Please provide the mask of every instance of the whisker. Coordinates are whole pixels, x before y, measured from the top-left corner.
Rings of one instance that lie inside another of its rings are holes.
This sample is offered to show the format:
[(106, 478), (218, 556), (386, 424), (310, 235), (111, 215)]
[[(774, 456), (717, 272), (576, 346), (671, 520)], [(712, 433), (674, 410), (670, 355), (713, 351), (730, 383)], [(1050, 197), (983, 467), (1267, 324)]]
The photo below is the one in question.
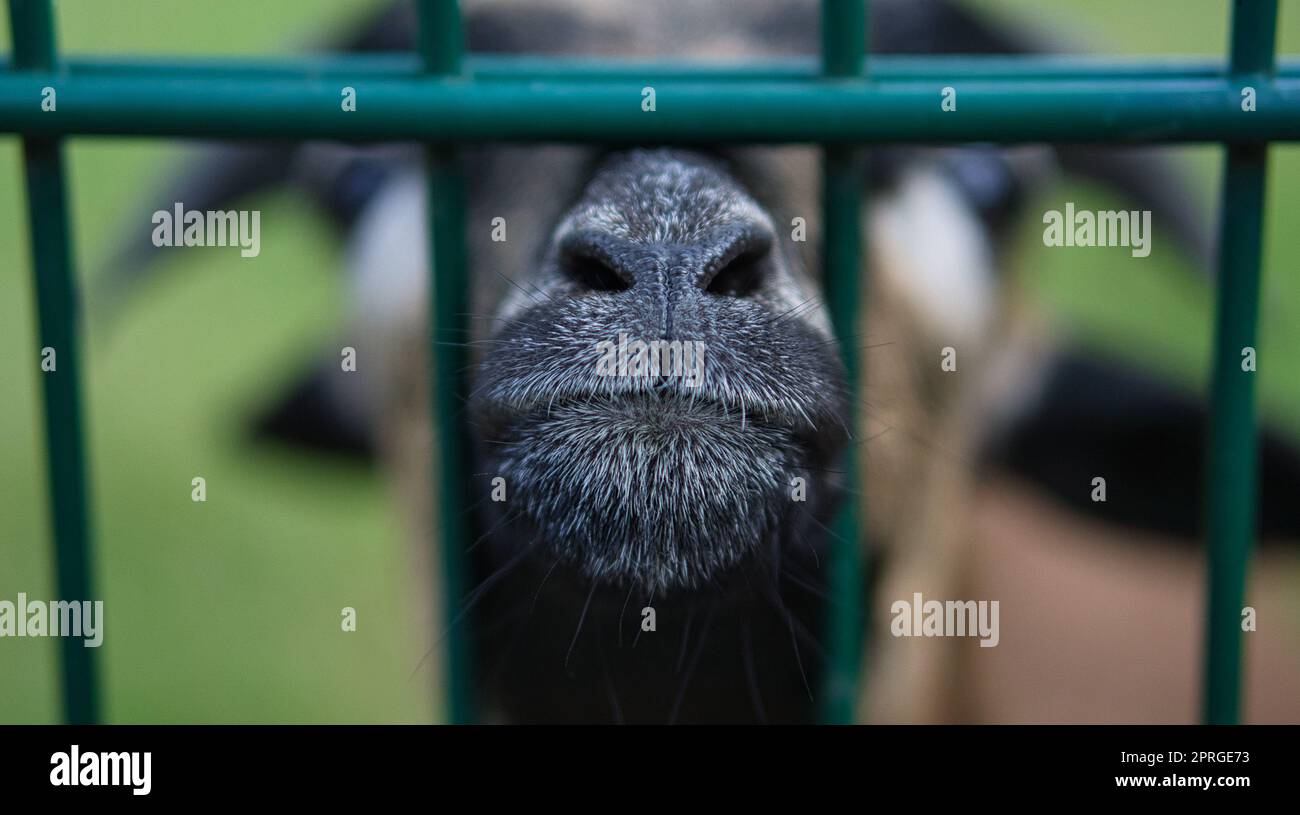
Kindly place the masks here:
[(529, 613), (530, 616), (534, 612), (541, 593), (548, 580), (560, 563), (562, 558), (557, 558), (553, 564), (544, 576), (534, 596)]
[(785, 579), (795, 586), (802, 589), (820, 599), (827, 599), (828, 595), (826, 591), (803, 579), (794, 574), (793, 569), (787, 569), (784, 574)]
[(786, 608), (785, 615), (791, 636), (791, 640), (798, 669), (810, 702), (815, 701), (807, 677), (799, 650), (798, 641), (794, 626), (793, 614)]
[(424, 655), (408, 677), (408, 681), (415, 676), (446, 637), (484, 595), (488, 589), (510, 571), (523, 561), (525, 556), (530, 553), (531, 548), (537, 541), (535, 540), (526, 546), (515, 556), (499, 569), (488, 577), (473, 590), (465, 599), (461, 609), (436, 639), (431, 647)]
[(760, 724), (768, 724), (758, 684), (753, 650), (752, 633), (749, 618), (744, 618), (742, 625), (742, 657), (752, 704)]
[(677, 662), (674, 671), (674, 675), (680, 674), (685, 659), (691, 628), (695, 614), (695, 608), (691, 607), (683, 632), (681, 645)]
[(472, 553), (477, 546), (484, 540), (497, 531), (522, 516), (524, 510), (519, 510), (512, 514), (508, 513), (504, 514), (502, 519), (477, 538), (466, 550), (467, 553)]
[[(641, 635), (645, 630), (642, 626), (638, 626), (638, 632), (632, 643), (632, 648), (635, 648), (638, 641)], [(653, 607), (654, 596), (652, 592), (647, 603), (647, 607)]]
[(570, 645), (564, 661), (564, 667), (567, 669), (571, 655), (581, 632), (588, 612), (589, 607), (597, 587), (597, 584), (593, 581), (591, 588), (585, 602), (576, 628)]
[(614, 724), (620, 725), (624, 724), (623, 713), (613, 681), (608, 669), (607, 659), (603, 648), (599, 648), (600, 655), (601, 667), (610, 704), (614, 722)]
[(708, 615), (700, 632), (699, 642), (692, 656), (690, 663), (684, 676), (668, 720), (669, 725), (675, 723), (681, 705), (690, 680), (702, 654), (707, 640), (707, 636), (713, 621), (717, 608), (715, 603), (710, 608)]
[(629, 587), (619, 618), (618, 629), (618, 643), (620, 650), (623, 645), (623, 633), (625, 613), (635, 586), (634, 582)]

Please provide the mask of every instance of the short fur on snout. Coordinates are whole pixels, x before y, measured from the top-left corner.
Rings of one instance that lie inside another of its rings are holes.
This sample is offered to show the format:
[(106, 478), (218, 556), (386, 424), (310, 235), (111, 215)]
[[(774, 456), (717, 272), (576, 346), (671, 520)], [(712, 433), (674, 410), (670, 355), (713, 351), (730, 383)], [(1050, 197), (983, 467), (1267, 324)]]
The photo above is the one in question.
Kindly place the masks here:
[[(845, 384), (837, 350), (819, 301), (770, 216), (726, 164), (695, 152), (662, 149), (619, 152), (603, 162), (555, 230), (538, 263), (502, 305), (473, 389), (471, 410), (489, 470), (505, 478), (513, 492), (512, 513), (494, 522), (510, 530), (501, 540), (538, 544), (599, 583), (636, 586), (654, 592), (697, 588), (752, 555), (800, 535), (804, 526), (826, 520), (838, 492), (834, 462), (847, 436)], [(621, 341), (689, 343), (701, 356), (698, 382), (669, 369), (645, 376), (600, 369), (601, 350)]]

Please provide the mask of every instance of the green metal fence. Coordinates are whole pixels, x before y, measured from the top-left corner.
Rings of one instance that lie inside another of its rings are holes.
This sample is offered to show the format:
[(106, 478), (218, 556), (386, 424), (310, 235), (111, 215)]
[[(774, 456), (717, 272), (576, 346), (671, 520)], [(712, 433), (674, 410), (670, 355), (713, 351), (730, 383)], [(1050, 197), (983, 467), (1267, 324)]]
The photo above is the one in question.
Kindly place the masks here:
[[(22, 135), (41, 347), (57, 348), (58, 370), (42, 376), (51, 514), (60, 598), (91, 598), (92, 555), (80, 396), (79, 304), (64, 187), (62, 139), (74, 135), (375, 140), (418, 139), (428, 143), (432, 260), (431, 332), (465, 334), (468, 295), (464, 212), (465, 194), (456, 145), (481, 141), (618, 143), (799, 142), (824, 144), (825, 290), (852, 384), (861, 384), (855, 340), (861, 309), (863, 195), (856, 146), (884, 142), (1220, 142), (1225, 149), (1208, 457), (1208, 589), (1204, 675), (1204, 720), (1231, 724), (1239, 719), (1241, 672), (1240, 612), (1256, 523), (1256, 424), (1253, 374), (1241, 371), (1241, 348), (1255, 345), (1264, 184), (1268, 142), (1300, 139), (1300, 66), (1274, 60), (1277, 0), (1234, 0), (1228, 63), (1112, 61), (1065, 57), (869, 57), (866, 53), (867, 4), (861, 0), (822, 0), (822, 61), (784, 60), (743, 66), (465, 55), (457, 0), (420, 0), (419, 57), (362, 55), (280, 61), (166, 60), (59, 60), (51, 0), (11, 0), (12, 60), (0, 70), (0, 131)], [(447, 620), (457, 615), (465, 595), (465, 455), (461, 410), (466, 362), (462, 347), (433, 340), (433, 414), (438, 443), (441, 568)], [(859, 505), (847, 507), (836, 527), (824, 718), (834, 723), (852, 720), (861, 658), (863, 597)], [(72, 723), (99, 720), (96, 651), (64, 638), (62, 664), (66, 718)], [(465, 636), (454, 626), (447, 640), (447, 710), (455, 723), (474, 719)], [(944, 113), (939, 104), (941, 86), (958, 89), (961, 113)], [(349, 84), (364, 102), (355, 112), (341, 112), (338, 93)], [(640, 105), (642, 87), (654, 86), (658, 109), (648, 114)], [(57, 91), (57, 113), (42, 110), (43, 89)], [(1255, 90), (1256, 110), (1242, 111), (1242, 88)]]

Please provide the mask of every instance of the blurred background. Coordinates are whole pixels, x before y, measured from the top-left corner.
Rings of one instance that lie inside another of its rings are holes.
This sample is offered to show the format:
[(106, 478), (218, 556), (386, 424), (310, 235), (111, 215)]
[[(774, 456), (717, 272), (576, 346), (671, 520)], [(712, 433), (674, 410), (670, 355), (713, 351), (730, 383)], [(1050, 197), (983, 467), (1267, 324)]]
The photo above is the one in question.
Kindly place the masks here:
[[(262, 213), (261, 257), (243, 261), (234, 249), (162, 252), (160, 282), (142, 289), (109, 326), (85, 303), (89, 357), (85, 387), (97, 596), (106, 602), (107, 643), (101, 650), (106, 720), (113, 722), (402, 722), (435, 720), (439, 714), (428, 672), (419, 667), (427, 645), (410, 625), (408, 564), (393, 493), (377, 469), (346, 458), (314, 456), (251, 436), (250, 425), (338, 334), (347, 284), (340, 272), (342, 240), (305, 200), (285, 192), (246, 204)], [(1014, 273), (1062, 332), (1100, 355), (1122, 359), (1178, 386), (1205, 388), (1212, 316), (1210, 290), (1159, 230), (1137, 275), (1124, 248), (1046, 252), (1036, 214), (1070, 200), (1080, 209), (1121, 209), (1125, 205), (1100, 188), (1070, 184), (1051, 192), (1050, 202), (1030, 203), (1013, 255)], [(33, 297), (19, 142), (0, 135), (0, 599), (54, 596), (45, 486)], [(345, 28), (376, 5), (356, 0), (269, 3), (264, 0), (62, 0), (58, 5), (60, 45), (65, 54), (268, 56), (302, 52)], [(1086, 4), (1029, 0), (982, 0), (965, 5), (1045, 35), (1071, 49), (1101, 55), (1189, 55), (1219, 58), (1225, 52), (1228, 4), (1219, 0), (1094, 0)], [(1300, 147), (1274, 146), (1270, 156), (1259, 356), (1259, 400), (1267, 421), (1300, 444), (1300, 240)], [(184, 145), (160, 141), (74, 139), (67, 149), (75, 254), (84, 281), (100, 273), (133, 228), (147, 233), (153, 225), (131, 216), (170, 205), (150, 197), (187, 154)], [(58, 722), (57, 641), (31, 638), (0, 641), (0, 723)], [(1212, 224), (1222, 151), (1198, 146), (1175, 151)], [(1278, 53), (1300, 54), (1300, 0), (1282, 0)], [(1290, 625), (1300, 626), (1300, 583), (1294, 581), (1288, 604)], [(339, 608), (358, 609), (358, 631), (340, 633)], [(207, 478), (207, 503), (189, 500), (194, 476)], [(0, 43), (9, 43), (8, 15), (0, 15)]]

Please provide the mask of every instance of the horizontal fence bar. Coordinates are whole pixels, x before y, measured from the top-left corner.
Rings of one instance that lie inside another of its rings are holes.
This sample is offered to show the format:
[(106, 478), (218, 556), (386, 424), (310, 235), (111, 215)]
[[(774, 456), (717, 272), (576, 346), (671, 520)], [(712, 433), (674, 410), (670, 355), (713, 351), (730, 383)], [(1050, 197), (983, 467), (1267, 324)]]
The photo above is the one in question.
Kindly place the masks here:
[[(1177, 57), (1158, 61), (1058, 55), (975, 56), (945, 55), (941, 56), (882, 56), (867, 58), (862, 72), (883, 80), (936, 79), (1115, 79), (1216, 79), (1231, 75), (1223, 61), (1196, 57)], [(817, 57), (770, 59), (741, 64), (719, 61), (552, 57), (508, 55), (470, 55), (465, 57), (463, 75), (482, 80), (547, 81), (582, 81), (695, 79), (713, 81), (780, 81), (818, 78), (821, 74)], [(167, 76), (172, 79), (245, 77), (307, 79), (410, 78), (424, 74), (422, 58), (412, 53), (328, 54), (278, 58), (87, 56), (69, 59), (60, 66), (71, 77), (112, 76)], [(1279, 61), (1277, 77), (1300, 79), (1300, 59)], [(10, 66), (0, 55), (0, 74)]]
[[(0, 131), (38, 135), (121, 135), (187, 137), (383, 140), (677, 143), (710, 141), (843, 143), (995, 141), (1115, 142), (1262, 141), (1300, 139), (1300, 80), (1260, 78), (1255, 87), (1257, 110), (1243, 116), (1241, 86), (1229, 79), (1012, 79), (944, 80), (957, 90), (956, 111), (941, 111), (942, 85), (937, 81), (845, 78), (772, 82), (665, 81), (656, 85), (656, 111), (642, 110), (642, 81), (483, 81), (458, 78), (334, 80), (298, 79), (35, 75), (11, 73), (0, 76)], [(356, 111), (341, 110), (341, 90), (346, 83), (356, 90)], [(42, 88), (57, 89), (57, 113), (41, 110)]]

